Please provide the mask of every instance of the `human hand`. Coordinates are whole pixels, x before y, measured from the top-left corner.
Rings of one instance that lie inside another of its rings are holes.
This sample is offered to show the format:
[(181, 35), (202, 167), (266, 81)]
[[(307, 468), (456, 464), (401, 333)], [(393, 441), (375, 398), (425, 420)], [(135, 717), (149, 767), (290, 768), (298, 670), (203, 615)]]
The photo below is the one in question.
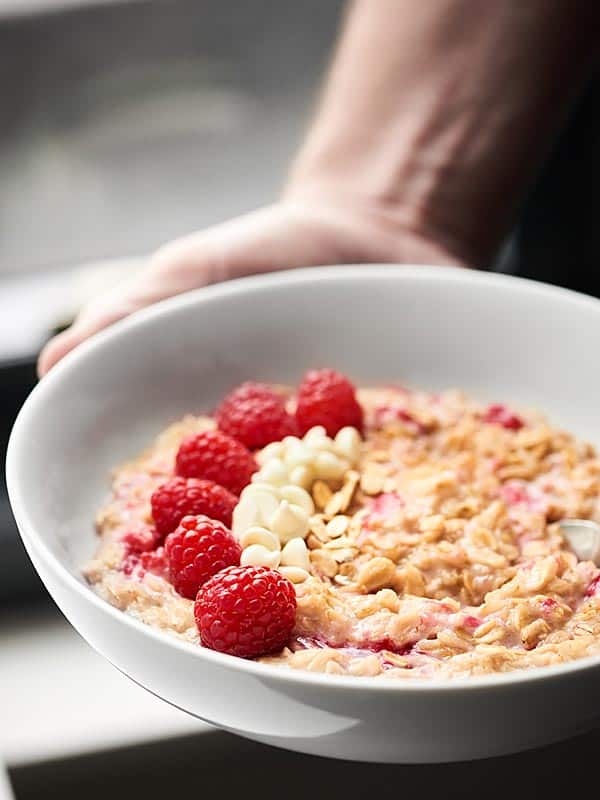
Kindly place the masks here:
[(65, 355), (80, 343), (102, 329), (140, 309), (166, 298), (213, 283), (243, 276), (298, 267), (343, 263), (392, 262), (419, 263), (462, 263), (432, 238), (405, 230), (380, 210), (297, 200), (282, 202), (176, 240), (162, 247), (150, 258), (147, 268), (133, 278), (94, 300), (84, 307), (71, 327), (51, 340), (41, 352), (38, 363), (39, 376), (43, 376)]
[(40, 376), (84, 339), (135, 311), (167, 297), (219, 281), (257, 273), (322, 264), (384, 262), (487, 266), (513, 221), (513, 215), (545, 148), (539, 143), (555, 125), (571, 95), (566, 91), (558, 103), (556, 86), (580, 86), (597, 47), (587, 16), (592, 3), (559, 2), (549, 10), (547, 0), (532, 0), (524, 14), (519, 1), (490, 3), (490, 14), (473, 16), (471, 0), (447, 0), (434, 4), (394, 0), (378, 3), (356, 0), (349, 10), (317, 116), (294, 164), (282, 202), (178, 240), (158, 250), (141, 274), (84, 307), (72, 327), (49, 342), (38, 359)]

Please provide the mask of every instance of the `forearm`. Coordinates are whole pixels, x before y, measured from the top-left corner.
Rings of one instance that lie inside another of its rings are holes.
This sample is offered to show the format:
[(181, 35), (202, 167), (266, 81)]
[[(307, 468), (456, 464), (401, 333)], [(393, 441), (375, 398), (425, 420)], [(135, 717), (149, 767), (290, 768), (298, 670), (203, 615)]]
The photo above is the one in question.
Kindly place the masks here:
[(330, 197), (334, 203), (363, 204), (387, 215), (391, 227), (401, 227), (441, 242), (458, 257), (478, 266), (486, 263), (510, 223), (523, 194), (546, 152), (571, 100), (586, 78), (596, 44), (592, 17), (599, 17), (593, 3), (579, 0), (358, 0), (352, 4), (316, 121), (295, 164), (285, 196), (291, 200)]
[(317, 119), (298, 158), (282, 202), (169, 244), (153, 256), (146, 271), (132, 282), (96, 299), (82, 310), (73, 326), (49, 343), (39, 358), (40, 375), (79, 343), (116, 320), (161, 299), (222, 280), (278, 269), (341, 263), (391, 263), (485, 265), (543, 152), (550, 128), (555, 128), (584, 76), (590, 59), (592, 26), (582, 19), (586, 12), (596, 14), (592, 0), (354, 0)]

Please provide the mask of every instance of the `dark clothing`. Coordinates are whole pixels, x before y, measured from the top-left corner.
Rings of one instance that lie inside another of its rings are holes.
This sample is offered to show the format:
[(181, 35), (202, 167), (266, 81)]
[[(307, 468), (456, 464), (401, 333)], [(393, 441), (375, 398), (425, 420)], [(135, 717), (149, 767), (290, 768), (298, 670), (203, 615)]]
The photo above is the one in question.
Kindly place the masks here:
[(576, 107), (526, 202), (516, 229), (498, 261), (497, 270), (553, 283), (600, 297), (600, 78), (595, 78)]

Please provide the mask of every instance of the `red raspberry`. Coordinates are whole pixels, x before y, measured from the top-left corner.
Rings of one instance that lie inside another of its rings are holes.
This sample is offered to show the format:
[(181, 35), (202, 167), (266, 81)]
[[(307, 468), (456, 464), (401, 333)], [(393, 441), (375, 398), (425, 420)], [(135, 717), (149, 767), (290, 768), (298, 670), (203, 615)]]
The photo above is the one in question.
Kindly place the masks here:
[(233, 510), (239, 500), (225, 488), (209, 480), (190, 478), (175, 477), (158, 487), (151, 496), (152, 514), (157, 531), (162, 537), (171, 532), (177, 527), (184, 516), (191, 514), (202, 514), (222, 522), (227, 526), (231, 526)]
[(406, 409), (392, 406), (381, 406), (374, 409), (373, 419), (373, 423), (376, 428), (380, 428), (397, 420), (401, 422), (418, 434), (423, 434), (429, 432), (430, 428), (411, 415)]
[(127, 552), (121, 563), (120, 569), (127, 576), (131, 576), (136, 569), (138, 568), (140, 560), (140, 553), (127, 553)]
[(524, 425), (522, 419), (512, 412), (503, 404), (492, 404), (486, 410), (483, 417), (483, 421), (490, 424), (497, 424), (507, 429), (514, 430), (520, 430)]
[(590, 583), (585, 594), (586, 596), (591, 597), (595, 595), (600, 593), (600, 573)]
[(167, 575), (164, 553), (164, 547), (159, 547), (155, 550), (139, 552), (131, 551), (127, 551), (121, 565), (121, 569), (125, 575), (130, 576), (135, 573), (136, 577), (142, 578), (147, 571), (158, 575), (166, 579)]
[(219, 431), (205, 431), (185, 437), (179, 448), (176, 458), (176, 474), (180, 476), (208, 479), (225, 487), (238, 496), (241, 491), (250, 481), (252, 475), (258, 468), (253, 456), (246, 447), (231, 437)]
[(162, 577), (167, 578), (167, 567), (165, 557), (164, 547), (160, 547), (153, 551), (140, 553), (140, 565), (143, 570), (159, 575)]
[(159, 545), (162, 540), (162, 536), (157, 531), (154, 526), (146, 525), (140, 525), (139, 527), (128, 530), (121, 538), (122, 541), (128, 553), (140, 553), (153, 550)]
[(343, 427), (350, 425), (362, 431), (363, 423), (363, 411), (356, 398), (355, 388), (348, 378), (333, 369), (309, 370), (305, 375), (298, 390), (296, 414), (296, 418), (301, 434), (318, 425), (324, 426), (328, 435), (333, 437)]
[(278, 651), (288, 642), (295, 623), (296, 597), (293, 584), (277, 571), (263, 567), (246, 566), (229, 568), (217, 574), (201, 587), (196, 599), (194, 613), (202, 644), (211, 649), (242, 657), (252, 658)]
[(549, 615), (558, 607), (558, 602), (552, 598), (547, 597), (541, 602), (542, 609), (544, 614)]
[(532, 499), (527, 490), (527, 486), (525, 484), (521, 484), (515, 481), (506, 483), (499, 488), (499, 495), (506, 504), (510, 506), (520, 504), (530, 504)]
[(179, 594), (190, 599), (194, 599), (200, 587), (210, 578), (218, 572), (228, 567), (239, 564), (241, 553), (240, 546), (229, 530), (221, 523), (202, 515), (184, 517), (176, 531), (169, 534), (165, 541), (165, 552), (170, 581)]
[(284, 398), (265, 384), (247, 382), (238, 387), (227, 395), (215, 413), (219, 429), (233, 437), (251, 449), (261, 448), (274, 441), (280, 440), (295, 433), (295, 419), (286, 411)]

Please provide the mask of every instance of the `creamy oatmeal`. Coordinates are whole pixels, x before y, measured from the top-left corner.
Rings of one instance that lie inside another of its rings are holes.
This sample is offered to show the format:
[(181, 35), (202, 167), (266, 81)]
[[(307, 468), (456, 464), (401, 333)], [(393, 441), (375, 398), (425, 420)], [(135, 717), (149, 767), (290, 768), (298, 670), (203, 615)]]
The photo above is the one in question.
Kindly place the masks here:
[[(346, 675), (368, 675), (406, 679), (486, 674), (558, 663), (600, 653), (600, 571), (592, 561), (579, 561), (560, 535), (557, 522), (564, 518), (599, 519), (600, 462), (591, 446), (551, 426), (536, 412), (515, 413), (502, 406), (485, 407), (452, 390), (437, 394), (388, 387), (358, 390), (357, 396), (366, 416), (362, 442), (342, 442), (341, 472), (327, 455), (319, 461), (321, 472), (312, 478), (297, 471), (304, 463), (295, 464), (294, 483), (310, 492), (306, 528), (288, 511), (304, 507), (292, 492), (272, 529), (289, 532), (273, 550), (272, 563), (294, 582), (297, 599), (295, 628), (286, 648), (259, 660), (292, 668)], [(193, 601), (178, 595), (168, 580), (164, 551), (153, 524), (150, 503), (151, 493), (172, 476), (177, 449), (186, 435), (216, 427), (212, 418), (189, 416), (169, 427), (141, 457), (115, 470), (110, 501), (98, 514), (99, 550), (83, 572), (102, 598), (143, 622), (200, 646)], [(290, 477), (277, 478), (273, 461), (281, 465), (281, 446), (268, 445), (257, 457), (261, 472), (251, 486), (263, 486), (265, 476), (281, 489)], [(264, 534), (246, 537), (241, 563), (259, 563), (271, 540)], [(244, 546), (244, 532), (254, 521), (243, 522), (257, 488), (244, 490), (232, 526)]]

